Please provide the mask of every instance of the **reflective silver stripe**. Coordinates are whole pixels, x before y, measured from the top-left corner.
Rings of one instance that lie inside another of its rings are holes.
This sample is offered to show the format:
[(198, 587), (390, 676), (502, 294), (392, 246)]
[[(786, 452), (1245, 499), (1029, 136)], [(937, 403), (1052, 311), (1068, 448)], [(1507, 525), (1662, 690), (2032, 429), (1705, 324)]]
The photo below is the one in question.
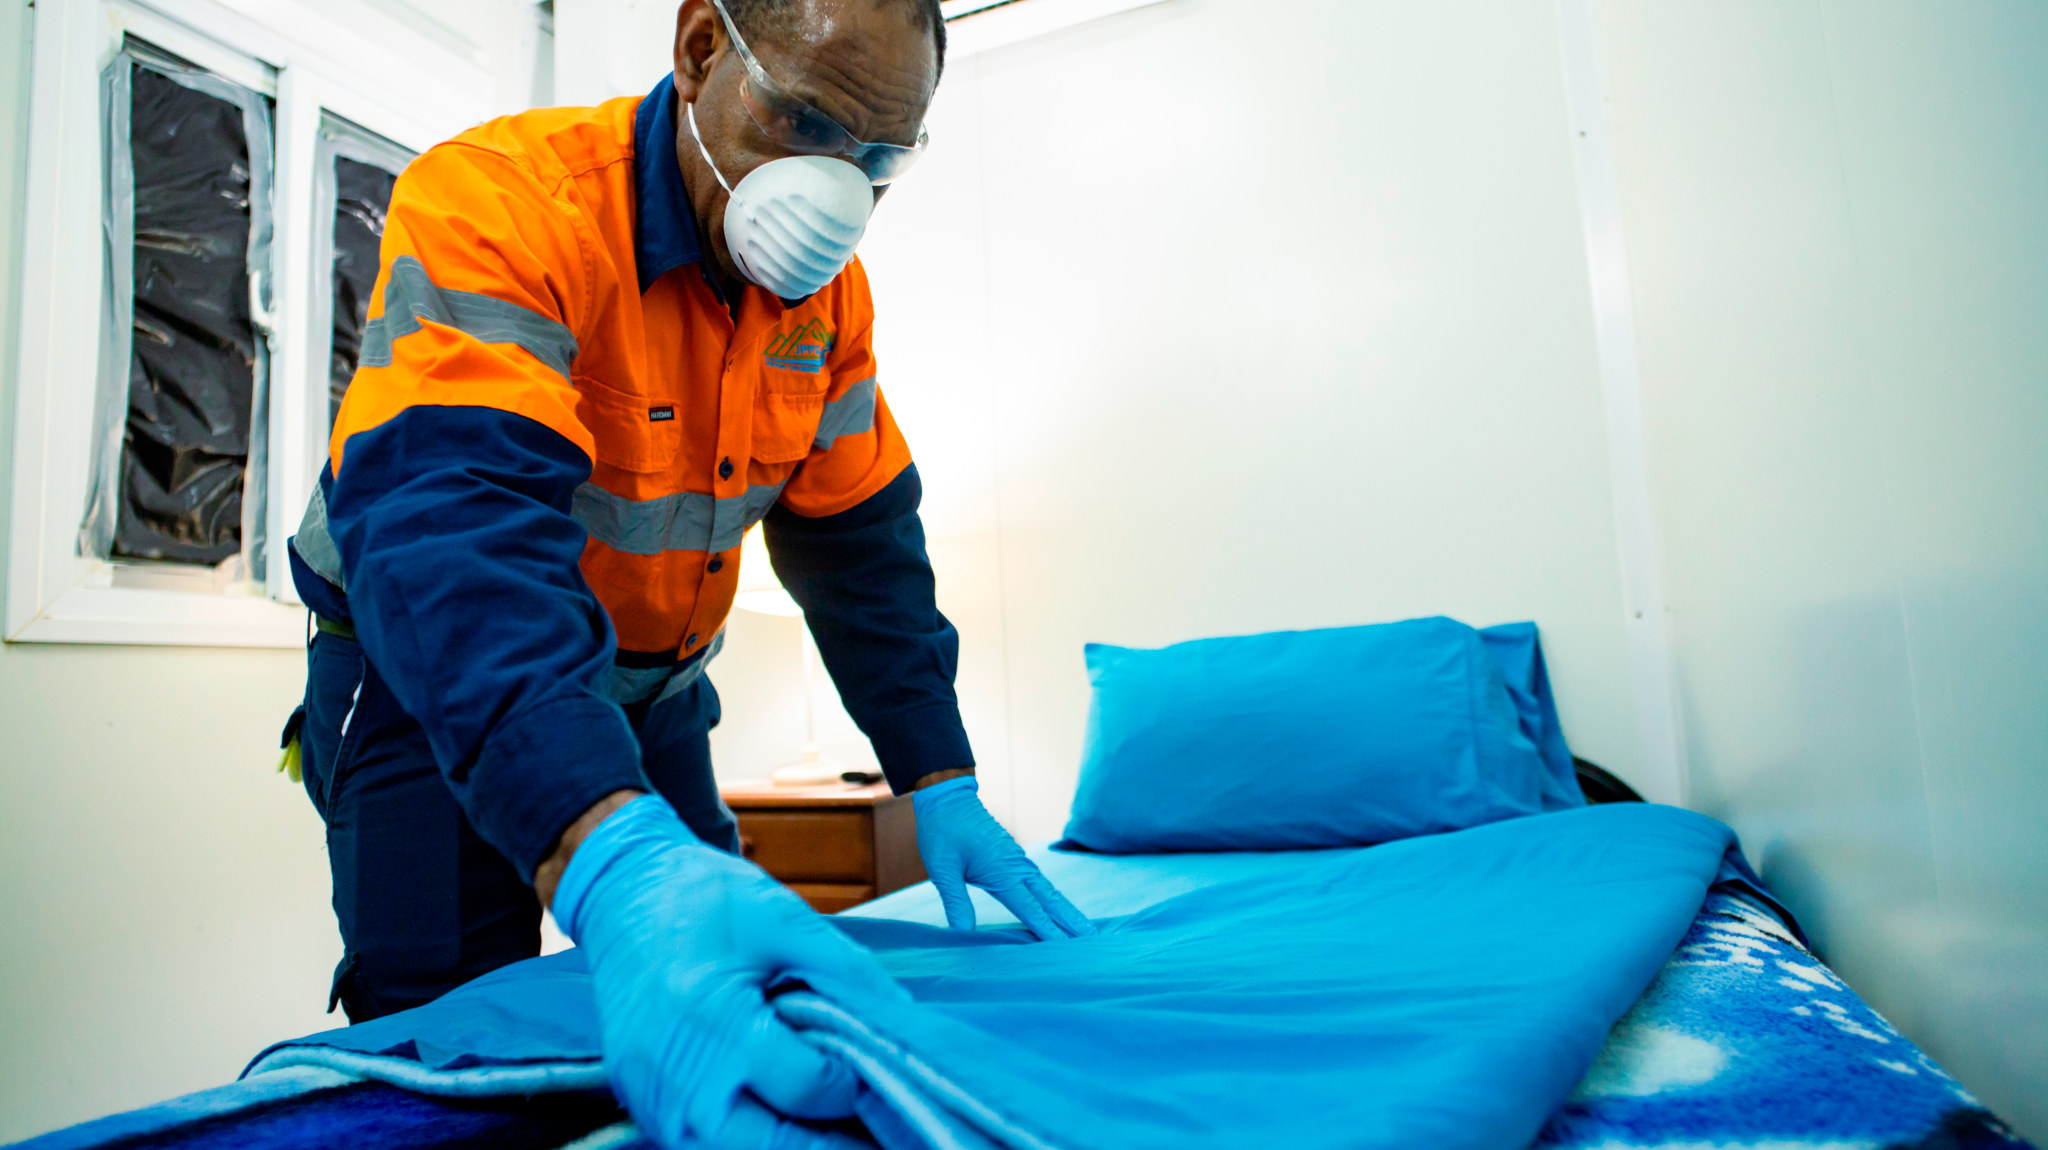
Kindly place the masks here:
[(369, 321), (364, 330), (360, 365), (382, 367), (392, 363), (392, 342), (422, 329), (421, 319), (448, 326), (484, 343), (516, 343), (567, 380), (578, 346), (571, 329), (553, 319), (485, 294), (443, 289), (434, 284), (421, 261), (410, 255), (394, 259), (383, 291), (384, 314)]
[(710, 551), (723, 551), (742, 544), (746, 531), (762, 520), (775, 504), (787, 480), (782, 484), (750, 486), (745, 496), (719, 500)]
[(327, 509), (322, 488), (316, 483), (297, 534), (290, 540), (290, 544), (309, 568), (335, 586), (346, 590), (342, 572), (342, 561), (329, 530)]
[(678, 671), (670, 680), (667, 686), (655, 700), (656, 705), (665, 702), (690, 686), (705, 675), (709, 662), (721, 651), (725, 635), (722, 629), (712, 640), (703, 657)]
[(840, 398), (824, 404), (821, 418), (813, 445), (820, 450), (830, 450), (838, 437), (863, 433), (873, 429), (877, 389), (876, 379), (872, 377), (849, 386)]
[(672, 550), (723, 551), (739, 545), (747, 529), (764, 517), (781, 493), (782, 484), (751, 486), (745, 495), (717, 499), (707, 494), (685, 492), (643, 501), (629, 500), (586, 481), (574, 494), (571, 513), (593, 538), (623, 553), (650, 555)]
[(653, 668), (612, 666), (606, 692), (611, 700), (623, 706), (639, 702), (658, 691), (676, 671), (673, 663)]
[(630, 668), (613, 665), (607, 691), (611, 700), (623, 706), (638, 703), (658, 694), (657, 703), (664, 701), (685, 689), (704, 675), (707, 664), (720, 652), (725, 637), (722, 629), (712, 640), (701, 657), (680, 668), (673, 664), (652, 668)]

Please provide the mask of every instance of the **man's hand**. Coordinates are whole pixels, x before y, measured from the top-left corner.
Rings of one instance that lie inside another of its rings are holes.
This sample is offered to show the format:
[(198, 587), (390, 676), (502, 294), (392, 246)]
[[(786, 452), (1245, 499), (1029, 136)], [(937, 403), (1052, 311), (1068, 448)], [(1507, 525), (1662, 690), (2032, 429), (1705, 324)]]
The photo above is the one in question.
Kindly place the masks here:
[(641, 1128), (665, 1148), (854, 1147), (853, 1139), (792, 1120), (850, 1117), (859, 1083), (848, 1066), (811, 1046), (775, 1017), (764, 996), (765, 987), (784, 979), (800, 980), (828, 996), (855, 1000), (904, 995), (876, 961), (759, 868), (701, 843), (659, 796), (642, 795), (618, 806), (573, 844), (551, 901), (557, 920), (588, 956), (603, 1034), (604, 1060), (615, 1091)]
[(927, 786), (922, 782), (913, 794), (918, 845), (926, 870), (939, 894), (950, 928), (973, 929), (976, 917), (966, 887), (970, 884), (984, 888), (1042, 940), (1096, 934), (1093, 923), (1060, 894), (987, 811), (978, 797), (978, 782), (969, 774), (962, 773)]

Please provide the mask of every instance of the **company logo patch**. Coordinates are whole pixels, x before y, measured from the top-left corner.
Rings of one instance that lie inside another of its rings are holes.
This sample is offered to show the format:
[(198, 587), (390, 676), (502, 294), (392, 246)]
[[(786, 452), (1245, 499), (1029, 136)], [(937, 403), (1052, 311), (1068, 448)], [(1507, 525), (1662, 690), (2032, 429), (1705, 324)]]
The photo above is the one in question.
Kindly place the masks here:
[(834, 335), (815, 317), (795, 331), (782, 334), (770, 341), (764, 352), (764, 362), (770, 367), (815, 374), (821, 370), (826, 355), (832, 348)]
[(650, 408), (648, 414), (649, 422), (671, 421), (675, 419), (675, 409), (671, 404)]

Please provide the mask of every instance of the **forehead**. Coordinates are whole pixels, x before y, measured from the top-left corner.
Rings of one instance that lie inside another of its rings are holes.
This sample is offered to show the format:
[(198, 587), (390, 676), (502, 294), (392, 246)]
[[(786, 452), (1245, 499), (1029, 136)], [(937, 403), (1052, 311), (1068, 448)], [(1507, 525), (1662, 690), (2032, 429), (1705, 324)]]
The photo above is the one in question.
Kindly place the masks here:
[(911, 5), (895, 0), (801, 0), (792, 20), (748, 43), (777, 84), (826, 113), (859, 138), (907, 143), (914, 138), (936, 87), (937, 69), (933, 37), (919, 26)]

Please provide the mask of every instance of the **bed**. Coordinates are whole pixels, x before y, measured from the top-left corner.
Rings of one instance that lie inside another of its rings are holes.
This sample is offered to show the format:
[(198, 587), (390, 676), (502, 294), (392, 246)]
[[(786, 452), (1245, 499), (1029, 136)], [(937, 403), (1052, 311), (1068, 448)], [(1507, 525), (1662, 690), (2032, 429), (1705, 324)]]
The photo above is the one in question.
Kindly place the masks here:
[[(1251, 1145), (1421, 1147), (1437, 1150), (1987, 1150), (2028, 1145), (1830, 972), (1746, 861), (1727, 826), (1696, 813), (1646, 803), (1565, 747), (1533, 624), (1473, 629), (1434, 618), (1359, 628), (1202, 640), (1154, 651), (1089, 647), (1096, 701), (1068, 838), (1030, 852), (1048, 878), (1097, 924), (1096, 935), (1039, 943), (977, 890), (978, 931), (948, 930), (936, 891), (924, 883), (835, 916), (840, 930), (872, 950), (896, 984), (859, 992), (784, 982), (767, 988), (771, 1010), (817, 1045), (842, 1055), (862, 1079), (858, 1133), (889, 1150), (1161, 1150)], [(365, 1147), (607, 1150), (649, 1145), (611, 1096), (589, 970), (574, 950), (505, 967), (414, 1011), (273, 1045), (233, 1084), (33, 1139), (34, 1150)]]
[[(1769, 1147), (1773, 1150), (1938, 1150), (2027, 1146), (1830, 972), (1770, 903), (1738, 878), (1715, 883), (1676, 952), (1611, 1033), (1585, 1078), (1545, 1124), (1534, 1146), (1562, 1150), (1668, 1147)], [(249, 1076), (238, 1083), (59, 1131), (23, 1144), (23, 1150), (254, 1147), (277, 1149), (339, 1145), (442, 1150), (476, 1147), (595, 1150), (646, 1146), (605, 1091), (581, 1089), (483, 1097), (437, 1096), (326, 1067), (297, 1066)], [(1191, 891), (1253, 876), (1284, 876), (1327, 851), (1105, 856), (1040, 847), (1032, 852), (1050, 877), (1093, 918), (1126, 916)], [(940, 904), (928, 885), (919, 885), (843, 913), (845, 917), (941, 925)], [(997, 931), (1013, 919), (976, 892), (984, 926)]]

